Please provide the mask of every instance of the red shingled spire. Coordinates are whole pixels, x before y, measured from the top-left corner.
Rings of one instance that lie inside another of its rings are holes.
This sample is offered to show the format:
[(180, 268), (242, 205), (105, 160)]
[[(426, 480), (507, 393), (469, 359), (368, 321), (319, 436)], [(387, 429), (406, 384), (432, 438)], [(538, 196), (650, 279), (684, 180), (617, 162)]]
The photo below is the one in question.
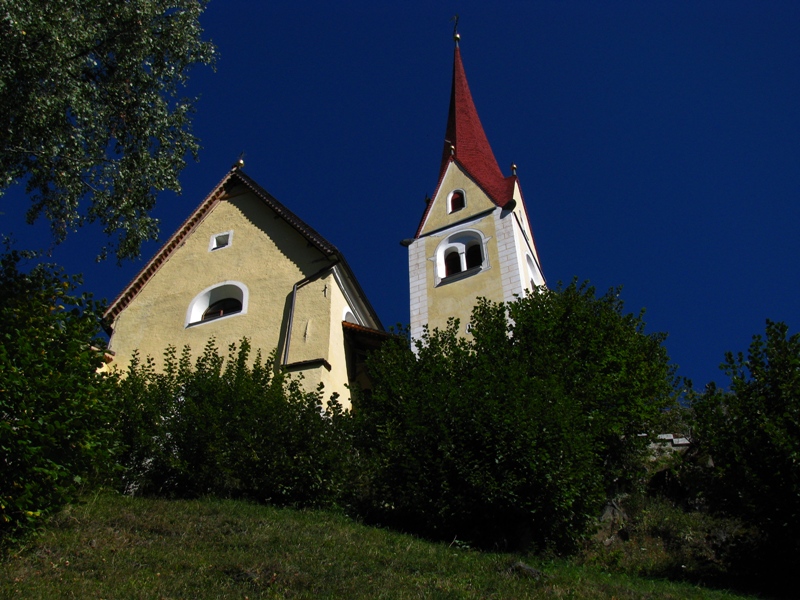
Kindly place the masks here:
[(454, 61), (450, 105), (440, 172), (440, 181), (450, 161), (454, 160), (464, 169), (498, 206), (503, 206), (512, 198), (514, 175), (506, 179), (502, 174), (478, 116), (470, 91), (457, 42), (454, 53)]
[[(438, 183), (433, 198), (437, 196), (446, 171), (451, 162), (455, 162), (487, 195), (497, 206), (504, 208), (513, 200), (514, 186), (517, 179), (515, 172), (507, 178), (503, 176), (484, 131), (471, 95), (462, 63), (458, 42), (459, 37), (456, 32), (455, 37), (456, 41), (449, 113)], [(415, 236), (420, 236), (433, 203), (428, 202)]]

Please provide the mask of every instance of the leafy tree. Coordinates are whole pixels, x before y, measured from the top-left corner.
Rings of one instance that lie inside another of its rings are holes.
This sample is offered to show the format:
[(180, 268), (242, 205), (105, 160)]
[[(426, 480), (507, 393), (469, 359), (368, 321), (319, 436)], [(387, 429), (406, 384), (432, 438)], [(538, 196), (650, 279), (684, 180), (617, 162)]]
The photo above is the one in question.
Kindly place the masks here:
[(569, 550), (590, 531), (605, 501), (637, 485), (646, 460), (650, 426), (673, 398), (674, 382), (661, 334), (645, 335), (642, 317), (625, 314), (617, 289), (597, 298), (592, 287), (574, 284), (552, 291), (542, 289), (506, 305), (480, 301), (472, 314), (470, 338), (461, 337), (455, 320), (444, 330), (427, 331), (411, 350), (403, 341), (388, 342), (370, 358), (369, 368), (376, 385), (369, 396), (355, 402), (357, 447), (362, 466), (362, 479), (354, 488), (354, 503), (367, 517), (443, 538), (461, 537), (483, 545), (505, 544)]
[(249, 342), (245, 339), (237, 346), (231, 345), (227, 358), (221, 356), (212, 339), (194, 365), (187, 346), (179, 356), (173, 347), (166, 349), (164, 370), (156, 371), (152, 358), (141, 362), (136, 358), (118, 385), (120, 400), (119, 429), (122, 446), (123, 487), (126, 491), (146, 494), (188, 497), (207, 495), (242, 497), (279, 504), (304, 505), (324, 505), (334, 502), (341, 490), (350, 443), (347, 417), (334, 399), (324, 408), (322, 391), (304, 393), (299, 382), (275, 370), (272, 357), (263, 363), (259, 355), (251, 362)]
[(0, 195), (15, 182), (24, 183), (33, 203), (27, 215), (30, 223), (42, 215), (50, 221), (55, 241), (61, 242), (69, 231), (86, 222), (99, 222), (112, 240), (102, 251), (115, 250), (118, 259), (138, 256), (141, 242), (157, 237), (157, 220), (150, 216), (158, 190), (181, 190), (177, 177), (188, 153), (196, 156), (198, 144), (189, 127), (194, 102), (178, 96), (192, 66), (213, 61), (213, 47), (202, 39), (198, 19), (206, 4), (201, 0), (62, 0), (54, 3), (37, 0), (0, 0), (0, 131)]
[(693, 404), (695, 418), (693, 440), (699, 453), (711, 459), (714, 467), (706, 470), (705, 493), (709, 508), (729, 516), (737, 517), (757, 526), (765, 536), (765, 543), (759, 555), (776, 570), (790, 565), (796, 567), (800, 549), (800, 412), (800, 334), (789, 335), (787, 324), (767, 320), (766, 337), (754, 336), (747, 355), (727, 353), (722, 368), (731, 381), (729, 392), (719, 389), (712, 382)]
[(74, 295), (78, 280), (68, 278), (57, 268), (39, 264), (27, 274), (19, 268), (24, 259), (18, 252), (10, 251), (0, 257), (0, 375), (0, 542), (14, 537), (75, 496), (87, 480), (104, 472), (111, 462), (114, 447), (110, 424), (114, 417), (106, 380), (96, 371), (102, 365), (103, 353), (96, 348), (101, 308), (88, 297)]

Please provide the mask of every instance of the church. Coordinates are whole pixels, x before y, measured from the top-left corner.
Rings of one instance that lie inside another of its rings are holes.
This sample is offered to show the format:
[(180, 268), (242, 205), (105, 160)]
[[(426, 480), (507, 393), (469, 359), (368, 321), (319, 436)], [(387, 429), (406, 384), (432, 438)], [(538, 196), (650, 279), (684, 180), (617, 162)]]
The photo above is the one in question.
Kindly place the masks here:
[(450, 104), (438, 182), (433, 198), (429, 199), (414, 237), (403, 241), (409, 251), (410, 323), (412, 338), (420, 338), (425, 325), (431, 328), (443, 328), (450, 317), (458, 317), (466, 335), (471, 313), (478, 298), (483, 297), (496, 302), (508, 301), (546, 284), (514, 165), (509, 176), (503, 175), (485, 134), (468, 86), (456, 34)]
[[(247, 175), (240, 160), (231, 169), (109, 306), (105, 314), (114, 367), (124, 371), (134, 356), (160, 358), (168, 344), (180, 348), (187, 344), (198, 355), (211, 337), (222, 350), (245, 337), (264, 355), (276, 350), (276, 365), (291, 373), (301, 373), (307, 390), (323, 385), (327, 395), (336, 392), (348, 407), (350, 386), (369, 387), (364, 367), (365, 354), (389, 336), (340, 250)], [(438, 182), (413, 236), (401, 242), (409, 251), (410, 319), (412, 339), (421, 337), (424, 327), (443, 327), (451, 316), (459, 318), (466, 336), (472, 309), (479, 297), (505, 302), (546, 284), (514, 165), (505, 177), (493, 154), (469, 90), (456, 33), (450, 103)]]

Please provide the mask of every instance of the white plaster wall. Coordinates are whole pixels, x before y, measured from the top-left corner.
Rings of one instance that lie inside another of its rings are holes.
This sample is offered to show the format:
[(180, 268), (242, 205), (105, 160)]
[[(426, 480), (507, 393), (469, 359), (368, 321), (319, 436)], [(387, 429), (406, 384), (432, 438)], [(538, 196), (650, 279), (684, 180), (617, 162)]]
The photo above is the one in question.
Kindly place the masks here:
[(493, 214), (497, 233), (497, 250), (502, 286), (503, 300), (507, 302), (513, 301), (515, 297), (523, 294), (523, 283), (521, 268), (524, 264), (524, 257), (522, 266), (519, 246), (515, 233), (516, 221), (512, 212), (507, 211), (497, 208)]
[(422, 336), (423, 327), (428, 321), (428, 300), (427, 273), (428, 263), (425, 253), (426, 243), (425, 238), (415, 240), (408, 248), (409, 256), (410, 307), (410, 323), (412, 339), (418, 339)]

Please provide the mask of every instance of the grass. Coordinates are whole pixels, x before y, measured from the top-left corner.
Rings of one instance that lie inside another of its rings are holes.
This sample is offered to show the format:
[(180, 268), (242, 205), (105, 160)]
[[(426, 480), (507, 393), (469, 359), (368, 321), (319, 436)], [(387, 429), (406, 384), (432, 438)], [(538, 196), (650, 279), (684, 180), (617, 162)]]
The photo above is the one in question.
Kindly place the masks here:
[[(361, 525), (333, 512), (280, 509), (240, 502), (216, 500), (188, 501), (153, 500), (100, 494), (82, 504), (71, 506), (51, 519), (46, 529), (25, 546), (0, 561), (0, 598), (192, 598), (511, 598), (722, 599), (745, 598), (728, 592), (703, 589), (688, 584), (628, 576), (560, 560), (548, 561), (508, 554), (482, 553), (454, 545), (436, 544), (406, 535)], [(521, 560), (545, 574), (537, 579), (511, 566)]]

